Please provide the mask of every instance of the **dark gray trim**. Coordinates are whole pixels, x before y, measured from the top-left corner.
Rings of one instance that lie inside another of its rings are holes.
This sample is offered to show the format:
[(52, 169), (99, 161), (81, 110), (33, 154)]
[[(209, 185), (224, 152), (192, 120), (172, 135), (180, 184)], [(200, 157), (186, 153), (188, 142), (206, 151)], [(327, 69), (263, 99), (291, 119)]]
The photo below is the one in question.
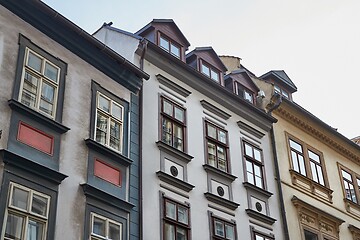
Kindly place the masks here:
[(85, 183), (81, 184), (80, 184), (86, 196), (89, 197), (93, 198), (99, 201), (116, 208), (122, 210), (129, 212), (136, 206), (131, 203), (123, 200), (107, 193), (89, 184)]
[(251, 240), (256, 240), (254, 235), (257, 234), (258, 234), (264, 237), (274, 240), (275, 238), (274, 234), (270, 233), (271, 234), (266, 234), (258, 230), (256, 230), (254, 226), (250, 226), (251, 236)]
[(161, 141), (157, 141), (156, 144), (160, 150), (165, 152), (175, 157), (180, 160), (181, 160), (186, 163), (189, 163), (193, 158), (193, 156), (189, 155), (188, 154), (177, 149), (173, 147), (168, 145)]
[(240, 205), (240, 204), (234, 202), (220, 197), (213, 194), (209, 192), (204, 193), (204, 194), (207, 199), (208, 200), (214, 203), (218, 204), (231, 210), (233, 210), (237, 209)]
[(177, 93), (184, 97), (188, 97), (191, 93), (191, 92), (177, 84), (160, 74), (157, 74), (156, 77), (159, 82), (163, 85), (171, 89)]
[(208, 164), (204, 164), (203, 166), (204, 170), (208, 173), (212, 173), (221, 178), (227, 180), (231, 182), (233, 182), (237, 177), (231, 174), (220, 170)]
[(132, 164), (132, 160), (121, 154), (116, 152), (113, 150), (89, 138), (90, 139), (85, 139), (85, 142), (87, 146), (95, 151), (97, 151), (102, 154), (116, 161), (125, 166), (128, 166)]
[(27, 159), (10, 151), (3, 149), (4, 150), (0, 150), (0, 153), (3, 158), (3, 162), (7, 165), (13, 166), (43, 178), (50, 182), (57, 184), (57, 185), (61, 183), (64, 179), (68, 177), (68, 176), (63, 174), (59, 172), (46, 167)]
[(8, 102), (11, 109), (25, 115), (30, 117), (36, 121), (41, 123), (41, 124), (45, 125), (58, 133), (62, 134), (65, 133), (71, 129), (67, 127), (58, 122), (53, 120), (38, 112), (26, 106), (14, 99), (8, 100)]
[(241, 129), (251, 134), (260, 139), (265, 136), (265, 134), (259, 131), (242, 121), (238, 121), (237, 123), (240, 129)]
[(249, 190), (250, 189), (254, 191), (255, 192), (259, 193), (263, 196), (267, 198), (269, 198), (274, 194), (264, 189), (258, 187), (254, 185), (249, 183), (250, 182), (243, 182), (243, 186)]
[(231, 115), (220, 109), (213, 105), (207, 101), (205, 100), (201, 100), (200, 102), (203, 107), (203, 108), (220, 117), (225, 120), (228, 120), (231, 116)]
[(156, 172), (156, 173), (159, 179), (169, 184), (187, 192), (190, 192), (194, 187), (194, 186), (190, 184), (179, 179), (175, 178), (172, 176), (168, 174), (161, 171)]
[(253, 218), (260, 221), (270, 225), (273, 225), (275, 223), (276, 219), (270, 217), (255, 211), (251, 209), (247, 209), (245, 210), (248, 215)]

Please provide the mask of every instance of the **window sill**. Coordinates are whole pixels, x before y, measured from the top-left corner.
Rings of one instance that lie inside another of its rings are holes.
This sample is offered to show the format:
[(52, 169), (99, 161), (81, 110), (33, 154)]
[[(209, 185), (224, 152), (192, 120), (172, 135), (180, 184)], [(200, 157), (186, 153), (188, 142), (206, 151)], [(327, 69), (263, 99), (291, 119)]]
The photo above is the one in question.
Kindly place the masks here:
[(345, 198), (344, 201), (346, 210), (350, 213), (351, 213), (357, 216), (358, 218), (360, 215), (360, 205), (351, 201), (350, 200)]
[(331, 203), (332, 203), (332, 196), (333, 190), (329, 189), (329, 188), (318, 183), (309, 178), (306, 177), (295, 171), (291, 169), (289, 171), (291, 175), (292, 183), (297, 186), (309, 192), (317, 197), (318, 197)]
[(204, 194), (207, 199), (208, 200), (212, 202), (220, 205), (234, 211), (235, 210), (241, 205), (239, 204), (234, 202), (220, 197), (213, 194), (209, 192), (204, 193)]
[(193, 156), (189, 155), (188, 154), (177, 149), (173, 147), (168, 145), (165, 143), (161, 141), (157, 141), (156, 144), (160, 150), (165, 152), (175, 157), (180, 160), (181, 160), (186, 163), (189, 163), (193, 158)]
[(277, 220), (268, 216), (257, 212), (251, 209), (247, 209), (245, 210), (248, 215), (253, 218), (260, 221), (270, 225), (273, 225), (275, 222)]
[(237, 177), (231, 174), (220, 170), (208, 164), (204, 164), (203, 167), (204, 168), (206, 172), (215, 174), (216, 175), (221, 178), (225, 179), (231, 182), (233, 182)]
[(123, 200), (115, 196), (109, 194), (87, 183), (82, 183), (84, 184), (80, 184), (83, 190), (84, 194), (88, 197), (90, 197), (100, 201), (108, 205), (110, 205), (118, 209), (124, 210), (129, 212), (130, 211), (136, 206), (131, 203)]
[(156, 173), (159, 179), (171, 185), (183, 190), (187, 192), (190, 192), (194, 187), (194, 186), (186, 182), (176, 178), (168, 174), (161, 171), (159, 171)]
[(243, 182), (243, 186), (248, 190), (251, 190), (255, 192), (259, 193), (263, 196), (268, 199), (269, 198), (274, 194), (264, 189), (258, 187), (248, 182)]
[(86, 145), (90, 148), (100, 153), (113, 159), (121, 164), (125, 166), (128, 166), (132, 164), (132, 160), (124, 156), (97, 142), (92, 139), (89, 138), (85, 140)]
[(65, 133), (71, 129), (67, 127), (58, 122), (54, 121), (54, 120), (49, 118), (42, 114), (37, 112), (30, 108), (17, 101), (17, 100), (12, 99), (7, 101), (11, 109), (20, 113), (27, 115), (31, 115), (32, 118), (37, 121), (43, 124), (57, 132), (61, 134)]

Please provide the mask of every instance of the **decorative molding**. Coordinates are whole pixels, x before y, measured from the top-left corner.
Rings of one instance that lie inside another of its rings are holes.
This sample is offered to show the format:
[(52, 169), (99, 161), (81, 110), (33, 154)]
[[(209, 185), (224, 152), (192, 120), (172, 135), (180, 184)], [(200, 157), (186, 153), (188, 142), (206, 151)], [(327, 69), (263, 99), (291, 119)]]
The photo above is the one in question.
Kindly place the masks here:
[(353, 237), (354, 240), (360, 240), (360, 229), (356, 227), (353, 225), (349, 224), (348, 228), (351, 233), (352, 233)]
[(160, 171), (156, 172), (156, 173), (159, 179), (169, 184), (187, 192), (190, 192), (194, 187), (194, 186), (190, 184), (179, 179), (175, 178), (172, 176), (164, 172)]
[(238, 121), (237, 123), (240, 129), (241, 129), (247, 132), (260, 139), (265, 136), (265, 134), (261, 132), (242, 121)]
[(220, 197), (213, 194), (209, 192), (204, 193), (204, 194), (207, 199), (208, 200), (214, 203), (218, 204), (231, 210), (233, 210), (237, 209), (240, 205), (240, 204), (234, 202)]
[(204, 164), (203, 167), (207, 173), (212, 173), (216, 175), (221, 178), (225, 179), (231, 182), (233, 182), (237, 177), (231, 174), (220, 170), (208, 164)]
[(255, 211), (251, 209), (247, 209), (245, 210), (248, 215), (253, 218), (259, 221), (263, 222), (267, 224), (272, 225), (278, 220), (275, 219), (270, 217)]
[(228, 120), (231, 116), (231, 115), (220, 109), (210, 103), (205, 100), (201, 100), (200, 102), (203, 107), (203, 108), (216, 115), (220, 117), (225, 120)]
[(184, 97), (188, 97), (191, 93), (191, 92), (177, 84), (165, 77), (160, 74), (157, 74), (156, 77), (159, 82), (163, 85), (174, 91)]
[(255, 192), (259, 193), (266, 198), (269, 198), (274, 194), (264, 189), (258, 187), (254, 185), (247, 182), (243, 182), (243, 186), (249, 190), (249, 189)]
[(189, 155), (188, 154), (177, 149), (161, 141), (157, 141), (156, 144), (160, 150), (165, 152), (186, 163), (190, 162), (193, 158), (193, 156)]

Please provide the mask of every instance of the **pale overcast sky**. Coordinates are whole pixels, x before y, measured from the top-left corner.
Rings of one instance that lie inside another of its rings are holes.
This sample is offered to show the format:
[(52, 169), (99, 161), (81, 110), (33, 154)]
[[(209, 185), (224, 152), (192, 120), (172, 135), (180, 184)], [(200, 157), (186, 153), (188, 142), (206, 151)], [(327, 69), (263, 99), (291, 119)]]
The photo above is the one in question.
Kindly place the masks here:
[(230, 55), (242, 58), (242, 64), (258, 76), (272, 70), (285, 70), (299, 90), (292, 96), (296, 102), (347, 137), (351, 138), (360, 135), (360, 117), (359, 104), (360, 78), (358, 72), (360, 64), (360, 0), (200, 0), (184, 0), (180, 1), (170, 0), (134, 0), (130, 1), (122, 0), (74, 0), (44, 0), (47, 4), (91, 34), (105, 22), (113, 21), (113, 26), (134, 33), (155, 18), (172, 18), (191, 44), (190, 49), (202, 46), (212, 46), (219, 55)]

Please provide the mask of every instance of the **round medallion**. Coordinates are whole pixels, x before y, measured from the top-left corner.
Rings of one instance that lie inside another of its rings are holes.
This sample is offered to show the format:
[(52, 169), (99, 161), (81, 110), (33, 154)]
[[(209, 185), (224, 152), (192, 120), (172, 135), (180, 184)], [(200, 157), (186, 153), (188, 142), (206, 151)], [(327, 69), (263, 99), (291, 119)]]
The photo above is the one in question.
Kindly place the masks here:
[(258, 211), (261, 212), (262, 210), (262, 205), (258, 202), (256, 202), (255, 206)]
[(225, 193), (223, 188), (220, 186), (219, 187), (218, 185), (217, 190), (218, 195), (222, 197), (223, 195), (224, 197), (224, 193)]
[(171, 171), (172, 176), (177, 177), (178, 175), (178, 170), (175, 166), (171, 166), (170, 169), (170, 173)]

